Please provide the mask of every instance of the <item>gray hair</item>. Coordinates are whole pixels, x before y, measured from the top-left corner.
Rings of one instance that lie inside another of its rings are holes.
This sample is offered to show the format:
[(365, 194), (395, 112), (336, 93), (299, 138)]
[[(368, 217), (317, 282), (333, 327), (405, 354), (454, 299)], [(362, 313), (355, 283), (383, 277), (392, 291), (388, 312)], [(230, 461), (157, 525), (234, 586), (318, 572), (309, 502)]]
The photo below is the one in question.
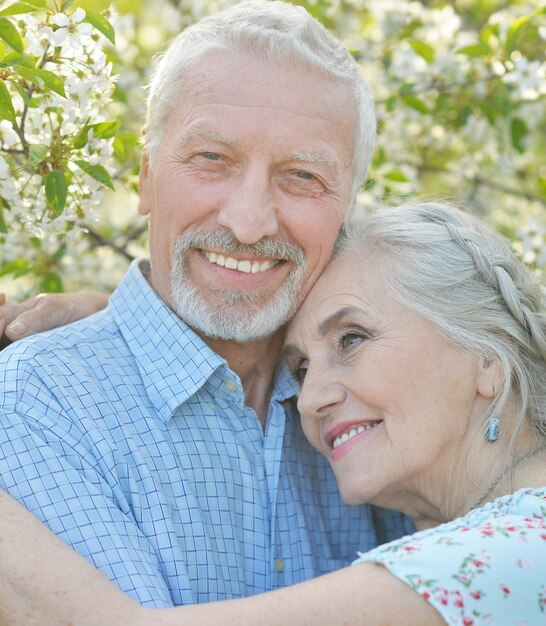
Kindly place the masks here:
[(499, 365), (504, 378), (484, 419), (483, 427), (484, 433), (491, 414), (500, 415), (510, 401), (514, 400), (518, 411), (510, 444), (514, 446), (525, 417), (530, 420), (540, 441), (546, 436), (546, 315), (544, 299), (540, 286), (514, 254), (506, 240), (476, 218), (453, 206), (443, 203), (425, 203), (379, 210), (347, 225), (345, 235), (338, 247), (340, 252), (362, 249), (372, 252), (377, 267), (395, 299), (429, 321), (450, 343)]
[(163, 122), (181, 96), (180, 87), (185, 68), (211, 50), (233, 50), (284, 64), (289, 67), (295, 63), (319, 72), (326, 76), (346, 81), (351, 87), (357, 114), (353, 160), (353, 175), (352, 202), (363, 183), (371, 158), (375, 142), (376, 128), (373, 100), (368, 84), (356, 62), (341, 45), (339, 41), (302, 8), (285, 2), (252, 0), (238, 4), (222, 12), (203, 19), (189, 27), (176, 37), (162, 56), (150, 84), (147, 115), (145, 125), (144, 144), (153, 167), (158, 147), (161, 141)]

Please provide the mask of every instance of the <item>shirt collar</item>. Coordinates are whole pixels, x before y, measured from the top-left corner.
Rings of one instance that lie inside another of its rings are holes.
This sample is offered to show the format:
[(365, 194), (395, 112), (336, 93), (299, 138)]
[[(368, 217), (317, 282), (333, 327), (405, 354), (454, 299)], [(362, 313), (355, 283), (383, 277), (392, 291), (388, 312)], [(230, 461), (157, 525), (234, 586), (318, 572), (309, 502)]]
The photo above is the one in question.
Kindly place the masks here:
[(156, 410), (163, 420), (168, 421), (178, 407), (192, 396), (202, 387), (217, 368), (228, 364), (217, 354), (169, 308), (148, 283), (143, 273), (147, 272), (147, 262), (141, 259), (133, 262), (124, 278), (110, 298), (110, 309), (123, 337), (135, 358), (147, 393)]
[(287, 400), (296, 399), (299, 394), (300, 388), (299, 384), (290, 371), (287, 364), (284, 360), (281, 360), (278, 365), (276, 370), (272, 396), (272, 400), (282, 402)]

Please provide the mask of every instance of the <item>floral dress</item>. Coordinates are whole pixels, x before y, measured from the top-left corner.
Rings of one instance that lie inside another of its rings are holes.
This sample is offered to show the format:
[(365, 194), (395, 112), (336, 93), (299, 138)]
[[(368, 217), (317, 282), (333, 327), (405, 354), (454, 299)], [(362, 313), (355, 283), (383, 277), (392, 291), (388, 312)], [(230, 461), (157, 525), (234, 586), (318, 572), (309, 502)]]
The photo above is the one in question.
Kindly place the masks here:
[(483, 625), (546, 626), (546, 487), (537, 489), (526, 488), (500, 498), (448, 523), (396, 540), (359, 556), (354, 565), (365, 562), (375, 562), (383, 565), (395, 576), (410, 586), (437, 609), (447, 624), (464, 626)]

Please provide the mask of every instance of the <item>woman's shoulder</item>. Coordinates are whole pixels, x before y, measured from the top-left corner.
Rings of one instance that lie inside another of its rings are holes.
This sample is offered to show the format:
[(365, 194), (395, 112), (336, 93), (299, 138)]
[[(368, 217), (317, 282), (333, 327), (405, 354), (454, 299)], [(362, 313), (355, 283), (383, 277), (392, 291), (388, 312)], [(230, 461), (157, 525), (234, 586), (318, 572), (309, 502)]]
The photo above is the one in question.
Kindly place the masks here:
[(370, 562), (380, 563), (395, 576), (409, 585), (437, 608), (448, 624), (474, 624), (488, 622), (495, 624), (515, 623), (526, 620), (530, 624), (539, 623), (546, 618), (546, 586), (542, 569), (546, 560), (546, 487), (540, 488), (526, 488), (500, 498), (447, 523), (408, 536), (361, 555), (355, 563)]

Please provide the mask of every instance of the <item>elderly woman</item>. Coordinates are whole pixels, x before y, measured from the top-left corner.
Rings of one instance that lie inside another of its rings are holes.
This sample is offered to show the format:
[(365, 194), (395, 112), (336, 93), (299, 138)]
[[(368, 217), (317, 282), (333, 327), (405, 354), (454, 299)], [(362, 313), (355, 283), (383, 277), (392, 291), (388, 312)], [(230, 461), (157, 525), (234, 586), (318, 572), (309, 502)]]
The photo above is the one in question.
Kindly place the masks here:
[[(546, 319), (541, 291), (500, 237), (461, 211), (438, 203), (375, 212), (350, 228), (341, 250), (313, 289), (288, 331), (285, 356), (302, 389), (298, 404), (305, 433), (313, 445), (331, 461), (344, 500), (354, 504), (368, 502), (402, 511), (413, 518), (418, 532), (359, 556), (354, 566), (297, 586), (247, 599), (162, 610), (144, 609), (125, 597), (8, 498), (0, 497), (0, 606), (9, 624), (132, 624), (161, 626), (179, 624), (314, 624), (540, 624), (546, 622)], [(51, 606), (51, 594), (62, 588), (62, 598)]]

